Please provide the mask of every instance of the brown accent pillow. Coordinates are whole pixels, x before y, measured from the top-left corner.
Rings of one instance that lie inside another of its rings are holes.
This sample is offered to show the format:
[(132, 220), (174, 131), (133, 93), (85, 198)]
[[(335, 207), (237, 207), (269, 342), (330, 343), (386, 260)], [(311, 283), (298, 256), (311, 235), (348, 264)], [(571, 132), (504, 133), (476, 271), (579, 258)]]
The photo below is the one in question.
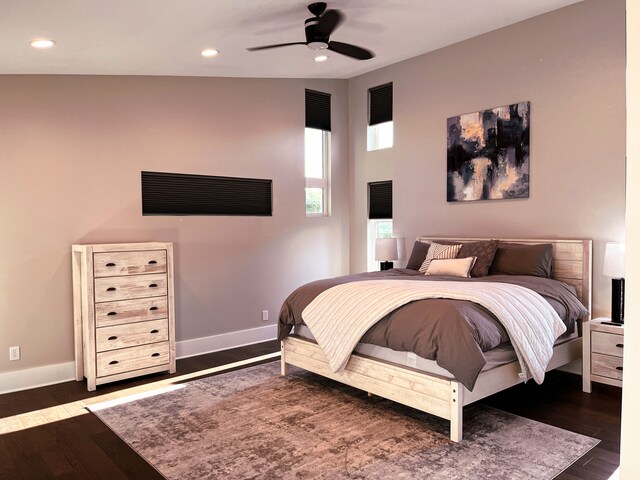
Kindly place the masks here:
[[(477, 259), (470, 273), (472, 277), (480, 277), (487, 276), (497, 250), (498, 248), (499, 240), (485, 240), (481, 241), (471, 242), (461, 244), (462, 246), (456, 258), (477, 257)], [(442, 244), (457, 244), (460, 242), (450, 241), (438, 241)]]
[(431, 243), (426, 243), (418, 241), (417, 240), (414, 244), (412, 251), (406, 266), (406, 269), (419, 270), (426, 257), (428, 251)]
[(458, 254), (458, 258), (473, 257), (478, 257), (470, 273), (471, 277), (480, 277), (487, 276), (488, 274), (498, 248), (499, 240), (489, 240), (487, 241), (482, 241), (466, 243), (463, 243), (461, 248)]
[(490, 274), (526, 275), (551, 278), (552, 268), (552, 244), (536, 244), (532, 245), (518, 244), (500, 244), (498, 248), (490, 270)]

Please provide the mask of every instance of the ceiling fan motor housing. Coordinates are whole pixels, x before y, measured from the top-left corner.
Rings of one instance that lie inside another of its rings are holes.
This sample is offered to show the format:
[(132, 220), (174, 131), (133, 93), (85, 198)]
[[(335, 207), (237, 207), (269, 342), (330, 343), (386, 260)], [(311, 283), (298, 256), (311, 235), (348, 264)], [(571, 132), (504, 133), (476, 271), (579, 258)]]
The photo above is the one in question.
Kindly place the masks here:
[(305, 34), (308, 47), (313, 50), (320, 50), (328, 48), (329, 35), (322, 35), (317, 32), (316, 27), (319, 19), (316, 17), (309, 19), (305, 21)]

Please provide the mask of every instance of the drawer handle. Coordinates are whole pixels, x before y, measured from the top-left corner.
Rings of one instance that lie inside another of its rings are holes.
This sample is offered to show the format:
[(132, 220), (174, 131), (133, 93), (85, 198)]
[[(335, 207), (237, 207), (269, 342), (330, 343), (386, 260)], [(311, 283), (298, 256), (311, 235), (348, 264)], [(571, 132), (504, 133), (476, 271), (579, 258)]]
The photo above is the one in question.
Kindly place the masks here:
[(115, 365), (119, 363), (117, 360), (112, 360), (114, 361), (109, 362), (109, 365)]
[(159, 357), (160, 355), (160, 353), (154, 353), (150, 356), (155, 357)]
[(159, 330), (155, 329), (151, 331), (150, 330), (150, 334), (155, 334), (159, 333)]
[(147, 263), (150, 265), (154, 265), (158, 263), (157, 261), (153, 260), (152, 260)]
[(106, 289), (108, 290), (106, 291), (116, 291), (116, 287), (110, 287)]
[(148, 310), (153, 311), (158, 310), (158, 307), (157, 306), (153, 306)]
[(111, 336), (107, 339), (110, 340), (115, 340), (119, 337), (115, 336)]
[(154, 283), (153, 283), (149, 285), (149, 288), (157, 288), (158, 286), (158, 284)]
[(616, 366), (616, 370), (623, 371), (623, 367), (622, 366), (618, 366), (617, 368)]
[(111, 263), (107, 263), (106, 266), (107, 267), (115, 267), (116, 265), (115, 263), (109, 262)]
[(621, 348), (625, 347), (624, 346), (624, 344), (616, 344), (616, 347)]
[(117, 312), (113, 311), (111, 311), (107, 313), (107, 316), (112, 316), (117, 315)]

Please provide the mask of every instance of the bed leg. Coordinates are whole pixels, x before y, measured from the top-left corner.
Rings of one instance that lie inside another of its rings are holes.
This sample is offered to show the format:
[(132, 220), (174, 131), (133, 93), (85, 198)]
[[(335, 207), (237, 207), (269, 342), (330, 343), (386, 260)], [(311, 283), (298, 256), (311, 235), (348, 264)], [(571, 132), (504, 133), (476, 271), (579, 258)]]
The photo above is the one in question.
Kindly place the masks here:
[(462, 440), (463, 416), (463, 404), (462, 387), (458, 382), (452, 381), (451, 384), (451, 406), (450, 429), (450, 440), (457, 443)]
[(281, 341), (281, 376), (287, 376), (288, 374), (289, 367), (287, 363), (286, 364), (284, 341)]

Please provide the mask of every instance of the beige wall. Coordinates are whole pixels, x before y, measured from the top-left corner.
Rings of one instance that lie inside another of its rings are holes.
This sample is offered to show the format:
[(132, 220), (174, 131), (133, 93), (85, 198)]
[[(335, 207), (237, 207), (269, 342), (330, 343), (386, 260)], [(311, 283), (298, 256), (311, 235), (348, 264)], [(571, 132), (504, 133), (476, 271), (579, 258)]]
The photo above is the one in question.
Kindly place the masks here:
[[(270, 310), (270, 324), (274, 324), (283, 299), (292, 289), (309, 280), (344, 273), (348, 270), (348, 209), (343, 207), (348, 201), (346, 81), (154, 77), (0, 76), (0, 335), (0, 372), (73, 361), (70, 247), (73, 243), (125, 242), (152, 240), (175, 242), (176, 339), (185, 340), (267, 325), (261, 321), (261, 309)], [(273, 217), (145, 217), (141, 216), (140, 170), (252, 177), (273, 179)], [(304, 87), (333, 93), (333, 216), (326, 218), (305, 218), (303, 154)], [(10, 345), (22, 346), (22, 360), (9, 363), (7, 352)]]
[(625, 316), (627, 321), (625, 327), (624, 379), (622, 416), (621, 455), (621, 479), (626, 480), (638, 479), (640, 469), (640, 435), (640, 413), (638, 407), (640, 403), (640, 323), (636, 320), (640, 318), (640, 208), (640, 188), (636, 180), (640, 177), (640, 142), (638, 135), (640, 128), (640, 3), (636, 0), (628, 0), (627, 5), (627, 168), (626, 257), (625, 289), (626, 295)]
[[(594, 313), (601, 314), (609, 312), (610, 280), (601, 275), (605, 241), (624, 239), (625, 123), (625, 0), (594, 1), (590, 0), (541, 16), (349, 80), (350, 164), (352, 178), (351, 271), (366, 269), (367, 182), (390, 179), (394, 181), (394, 235), (404, 238), (408, 250), (417, 235), (512, 237), (578, 237), (594, 239)], [(531, 101), (531, 178), (529, 199), (446, 203), (446, 119), (451, 116), (526, 100)], [(366, 153), (367, 89), (386, 82), (394, 83), (394, 148)]]

